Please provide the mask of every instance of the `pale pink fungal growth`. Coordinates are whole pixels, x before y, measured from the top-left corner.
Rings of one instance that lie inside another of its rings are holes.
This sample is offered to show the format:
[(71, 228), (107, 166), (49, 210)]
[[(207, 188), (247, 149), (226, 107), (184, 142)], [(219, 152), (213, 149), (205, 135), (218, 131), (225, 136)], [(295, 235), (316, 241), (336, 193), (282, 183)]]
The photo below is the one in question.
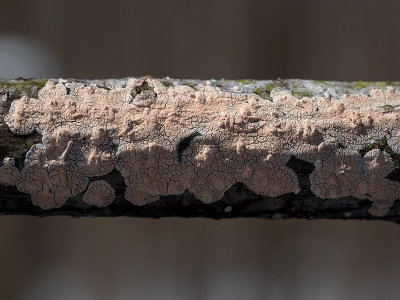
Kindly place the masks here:
[(311, 190), (316, 195), (322, 199), (331, 198), (338, 198), (350, 196), (354, 196), (360, 198), (365, 198), (365, 195), (363, 195), (357, 191), (358, 182), (364, 180), (364, 174), (361, 155), (357, 151), (339, 148), (327, 155), (324, 160), (318, 160), (315, 164), (315, 170), (310, 174)]
[(5, 158), (3, 161), (3, 166), (0, 166), (0, 184), (8, 186), (13, 186), (17, 183), (16, 182), (20, 175), (20, 173), (17, 167), (15, 167), (15, 160), (12, 158)]
[[(273, 198), (288, 193), (299, 193), (300, 189), (297, 175), (287, 164), (292, 156), (313, 164), (315, 168), (310, 175), (311, 191), (321, 199), (352, 196), (373, 201), (371, 214), (382, 216), (400, 195), (400, 184), (385, 178), (395, 166), (388, 154), (374, 149), (362, 157), (359, 151), (382, 137), (382, 133), (387, 133), (387, 142), (395, 153), (400, 153), (400, 124), (397, 110), (382, 114), (382, 105), (400, 106), (400, 92), (392, 88), (371, 90), (370, 95), (360, 94), (344, 95), (338, 99), (329, 96), (296, 98), (287, 90), (273, 90), (270, 95), (272, 102), (233, 86), (228, 92), (213, 86), (211, 81), (192, 87), (177, 84), (166, 87), (159, 80), (130, 78), (124, 87), (108, 89), (71, 82), (66, 83), (50, 81), (39, 92), (38, 99), (24, 97), (12, 102), (10, 110), (4, 120), (14, 134), (29, 134), (36, 130), (43, 135), (43, 143), (33, 146), (27, 154), (24, 169), (20, 173), (11, 160), (0, 167), (0, 183), (17, 185), (18, 190), (31, 194), (34, 204), (46, 209), (61, 207), (69, 197), (77, 196), (85, 190), (91, 177), (106, 175), (115, 169), (121, 173), (127, 186), (124, 198), (136, 205), (143, 205), (158, 200), (160, 195), (179, 195), (187, 189), (203, 202), (208, 203), (220, 200), (228, 189), (237, 182), (244, 182), (253, 192)], [(103, 180), (91, 182), (82, 200), (98, 207), (109, 205), (115, 197), (113, 188)]]
[(378, 149), (373, 149), (367, 153), (364, 157), (366, 168), (367, 177), (368, 199), (373, 200), (373, 205), (369, 212), (374, 215), (379, 216), (384, 216), (389, 210), (395, 200), (399, 198), (400, 184), (399, 182), (395, 182), (384, 178), (395, 169), (394, 163), (389, 154)]
[(103, 207), (107, 206), (113, 202), (115, 198), (115, 194), (114, 190), (106, 181), (102, 180), (92, 181), (88, 186), (87, 190), (83, 196), (82, 201), (90, 205), (98, 207)]
[(45, 145), (37, 144), (32, 146), (26, 157), (26, 164), (21, 172), (21, 174), (16, 183), (17, 189), (22, 192), (29, 193), (34, 204), (44, 209), (47, 209), (60, 207), (66, 202), (69, 197), (77, 195), (85, 190), (88, 180), (86, 177), (78, 172), (71, 171), (68, 167), (68, 161), (64, 161), (57, 156), (53, 159), (49, 159), (47, 155)]

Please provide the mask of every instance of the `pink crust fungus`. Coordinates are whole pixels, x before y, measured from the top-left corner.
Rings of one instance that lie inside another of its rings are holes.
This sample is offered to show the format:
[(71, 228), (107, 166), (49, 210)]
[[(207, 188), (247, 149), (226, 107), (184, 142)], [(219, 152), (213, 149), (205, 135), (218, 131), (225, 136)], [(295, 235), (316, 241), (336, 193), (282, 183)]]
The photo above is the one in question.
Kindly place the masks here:
[(400, 92), (392, 88), (371, 90), (370, 95), (358, 94), (344, 95), (339, 99), (323, 96), (297, 98), (286, 90), (271, 92), (272, 102), (264, 100), (256, 94), (234, 89), (224, 91), (209, 82), (192, 87), (179, 84), (164, 86), (160, 80), (149, 78), (130, 78), (125, 86), (108, 89), (71, 82), (49, 80), (39, 92), (38, 99), (24, 97), (13, 102), (4, 120), (14, 134), (29, 134), (36, 130), (43, 135), (43, 143), (32, 146), (25, 159), (25, 165), (21, 172), (14, 166), (12, 159), (7, 159), (0, 169), (0, 184), (16, 185), (17, 189), (30, 194), (34, 204), (46, 209), (62, 206), (68, 198), (84, 192), (83, 201), (96, 206), (106, 206), (114, 200), (114, 189), (104, 180), (91, 182), (88, 188), (89, 177), (106, 175), (115, 169), (121, 173), (127, 186), (125, 198), (134, 204), (141, 205), (158, 200), (159, 196), (181, 194), (187, 189), (205, 203), (217, 202), (234, 183), (242, 182), (255, 192), (265, 196), (276, 197), (286, 193), (300, 193), (297, 174), (286, 165), (292, 156), (313, 163), (315, 168), (310, 177), (312, 193), (322, 198), (336, 198), (350, 196), (370, 199), (374, 203), (369, 213), (379, 216), (384, 215), (400, 194), (400, 184), (385, 178), (394, 168), (394, 162), (388, 154), (376, 149), (362, 157), (359, 151), (388, 132), (387, 142), (394, 152), (400, 153), (400, 130), (397, 110), (382, 115), (381, 105), (400, 105)]
[(86, 192), (84, 194), (82, 199), (85, 203), (98, 207), (103, 207), (107, 206), (113, 202), (115, 197), (115, 193), (113, 188), (104, 180), (98, 180), (90, 183), (88, 187)]
[(15, 167), (15, 160), (12, 158), (5, 158), (3, 161), (3, 166), (0, 166), (0, 184), (2, 185), (9, 186), (13, 186), (17, 183), (16, 182), (20, 175), (20, 173), (17, 167)]

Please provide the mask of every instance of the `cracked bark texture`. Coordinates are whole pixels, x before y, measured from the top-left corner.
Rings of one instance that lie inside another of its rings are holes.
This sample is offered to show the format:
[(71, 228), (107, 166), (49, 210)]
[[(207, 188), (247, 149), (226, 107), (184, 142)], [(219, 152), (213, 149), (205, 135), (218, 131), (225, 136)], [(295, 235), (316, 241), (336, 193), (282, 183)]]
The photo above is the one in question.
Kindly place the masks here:
[[(161, 217), (168, 216), (224, 218), (229, 217), (290, 218), (379, 219), (399, 222), (400, 204), (397, 196), (400, 178), (400, 165), (398, 141), (399, 123), (397, 105), (400, 105), (399, 82), (342, 82), (306, 80), (187, 80), (144, 78), (93, 80), (20, 79), (0, 82), (0, 214), (95, 216), (124, 216)], [(202, 111), (217, 109), (229, 101), (232, 109), (214, 114), (218, 119), (217, 131), (206, 127), (213, 121), (200, 119), (193, 123), (179, 126), (175, 135), (162, 128), (170, 116), (157, 119), (169, 105), (178, 104), (169, 110), (179, 120), (193, 103), (200, 117)], [(132, 145), (140, 144), (146, 150), (146, 162), (138, 167), (137, 173), (151, 171), (155, 164), (162, 169), (163, 155), (174, 162), (166, 165), (173, 175), (148, 175), (148, 179), (167, 180), (165, 193), (163, 185), (146, 187), (146, 176), (132, 180), (128, 175), (140, 159), (133, 155)], [(79, 109), (104, 104), (110, 98), (110, 106), (103, 120), (111, 115), (108, 126), (79, 127), (84, 121)], [(143, 119), (122, 120), (124, 116), (113, 110), (112, 102), (122, 100), (124, 109), (147, 113), (149, 121), (156, 123), (149, 132), (145, 126), (134, 132), (133, 128), (143, 123)], [(66, 132), (61, 125), (62, 121), (53, 118), (41, 120), (47, 111), (52, 111), (58, 103), (67, 103), (68, 109), (68, 128), (77, 128)], [(200, 188), (194, 184), (215, 170), (210, 167), (229, 157), (224, 164), (241, 159), (244, 163), (225, 169), (222, 178), (212, 177)], [(53, 154), (55, 163), (44, 168), (46, 175), (34, 175), (36, 164), (42, 166), (41, 158), (49, 159)], [(181, 173), (193, 167), (191, 161), (195, 162), (193, 173), (197, 174), (196, 167), (203, 172), (190, 182)], [(72, 192), (64, 193), (51, 190), (66, 177), (66, 187)], [(166, 144), (148, 134), (154, 132), (168, 136)], [(236, 149), (232, 157), (222, 150), (227, 143)], [(212, 135), (219, 130), (230, 134), (219, 139)], [(108, 134), (114, 123), (118, 125), (119, 133)], [(63, 177), (58, 175), (64, 167), (73, 170)], [(76, 179), (74, 188), (68, 186), (72, 175)], [(262, 147), (251, 147), (250, 137)], [(153, 153), (157, 153), (157, 161), (147, 160)], [(80, 106), (79, 99), (85, 99), (87, 106)], [(78, 152), (85, 164), (79, 165)], [(142, 141), (153, 142), (149, 147)], [(209, 188), (215, 181), (216, 189)], [(79, 143), (88, 137), (91, 141)], [(112, 161), (109, 157), (115, 156), (117, 161)], [(248, 175), (248, 164), (252, 173)]]

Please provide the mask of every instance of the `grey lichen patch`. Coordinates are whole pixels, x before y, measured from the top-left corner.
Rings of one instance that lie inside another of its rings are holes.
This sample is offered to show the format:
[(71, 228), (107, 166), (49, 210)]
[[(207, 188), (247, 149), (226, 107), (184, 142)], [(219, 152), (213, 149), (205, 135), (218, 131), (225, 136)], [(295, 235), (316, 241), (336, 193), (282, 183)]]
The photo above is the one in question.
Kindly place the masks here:
[[(332, 96), (336, 97), (340, 96), (344, 94), (356, 94), (361, 93), (368, 94), (371, 90), (376, 89), (381, 89), (383, 90), (389, 88), (400, 89), (400, 82), (386, 81), (359, 81), (347, 82), (329, 81), (313, 80), (309, 82), (312, 83), (311, 86), (320, 86), (322, 89), (330, 92)], [(312, 93), (315, 97), (315, 92), (313, 89)], [(303, 83), (299, 86), (305, 86)]]
[(243, 79), (239, 80), (235, 80), (239, 83), (245, 85), (247, 85), (256, 83), (255, 81), (247, 79)]
[(107, 82), (103, 81), (104, 82), (100, 85), (97, 86), (99, 87), (107, 90), (111, 90), (111, 89), (107, 84)]
[(378, 88), (382, 89), (387, 87), (389, 86), (396, 87), (400, 87), (400, 83), (395, 82), (383, 81), (370, 82), (366, 81), (355, 81), (347, 84), (348, 87), (355, 90), (359, 90), (369, 88)]
[(332, 84), (328, 81), (320, 80), (312, 80), (312, 82), (316, 84), (328, 85)]
[[(27, 153), (23, 169), (19, 171), (10, 157), (0, 169), (4, 183), (16, 185), (18, 190), (30, 194), (34, 204), (46, 209), (62, 206), (67, 199), (85, 191), (84, 201), (93, 205), (107, 205), (113, 198), (113, 192), (105, 182), (89, 183), (89, 178), (106, 175), (115, 169), (121, 174), (126, 185), (125, 198), (136, 205), (142, 205), (158, 200), (160, 195), (178, 195), (188, 190), (204, 203), (217, 202), (234, 183), (241, 182), (254, 192), (264, 196), (275, 197), (288, 193), (298, 194), (301, 190), (296, 170), (299, 164), (308, 166), (310, 190), (321, 199), (351, 196), (372, 201), (371, 213), (377, 216), (385, 214), (400, 194), (400, 183), (385, 178), (394, 168), (396, 155), (400, 152), (400, 132), (399, 117), (396, 113), (382, 114), (382, 105), (400, 105), (400, 91), (393, 88), (370, 89), (368, 93), (342, 94), (336, 99), (337, 89), (325, 97), (325, 86), (308, 82), (301, 86), (299, 81), (270, 81), (258, 85), (272, 101), (265, 101), (253, 91), (254, 87), (241, 86), (234, 91), (235, 82), (226, 90), (221, 88), (218, 81), (196, 82), (196, 90), (177, 79), (170, 86), (151, 78), (132, 78), (117, 87), (108, 89), (72, 82), (67, 83), (48, 81), (37, 97), (26, 97), (13, 101), (5, 122), (14, 135), (25, 135), (37, 132), (43, 135), (42, 143), (33, 145)], [(386, 143), (393, 153), (374, 148), (361, 155), (359, 151), (382, 137), (382, 132), (388, 133)], [(98, 201), (99, 194), (107, 194), (106, 200)], [(302, 91), (313, 94), (296, 94)]]
[(400, 83), (398, 82), (384, 81), (363, 81), (359, 80), (359, 81), (346, 82), (328, 81), (316, 80), (312, 80), (312, 83), (328, 88), (329, 87), (336, 89), (347, 91), (347, 93), (353, 93), (358, 92), (362, 90), (365, 90), (375, 88), (384, 89), (389, 86), (394, 87), (400, 87)]

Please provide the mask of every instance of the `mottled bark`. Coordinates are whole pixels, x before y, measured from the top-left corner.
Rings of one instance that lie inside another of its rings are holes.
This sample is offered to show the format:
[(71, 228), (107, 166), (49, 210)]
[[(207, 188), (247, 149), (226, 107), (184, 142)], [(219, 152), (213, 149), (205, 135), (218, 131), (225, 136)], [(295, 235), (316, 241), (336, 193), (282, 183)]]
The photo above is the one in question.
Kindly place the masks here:
[[(320, 199), (311, 192), (309, 175), (314, 169), (314, 165), (310, 163), (292, 156), (287, 164), (297, 174), (301, 191), (297, 194), (289, 193), (276, 197), (267, 197), (255, 194), (240, 182), (235, 183), (225, 194), (221, 200), (208, 204), (199, 201), (187, 190), (181, 195), (161, 196), (159, 200), (142, 206), (135, 205), (123, 199), (126, 187), (120, 172), (115, 169), (107, 175), (89, 178), (89, 182), (103, 179), (114, 188), (116, 198), (109, 206), (97, 208), (82, 201), (84, 192), (70, 198), (62, 207), (45, 210), (32, 204), (30, 195), (19, 191), (15, 186), (0, 185), (0, 214), (19, 214), (45, 216), (52, 215), (91, 216), (136, 216), (157, 218), (167, 216), (224, 218), (239, 217), (282, 218), (299, 218), (316, 219), (320, 218), (337, 219), (379, 219), (400, 222), (400, 201), (396, 200), (388, 213), (382, 217), (373, 216), (368, 211), (372, 204), (371, 200), (346, 197), (335, 199)], [(400, 87), (398, 82), (344, 82), (301, 80), (212, 80), (208, 83), (224, 91), (240, 89), (240, 93), (253, 93), (268, 101), (272, 100), (271, 91), (287, 90), (300, 99), (304, 97), (328, 97), (339, 98), (344, 94), (368, 93), (372, 88)], [(0, 167), (4, 157), (15, 158), (15, 164), (19, 170), (23, 169), (25, 155), (32, 145), (42, 142), (42, 135), (36, 132), (28, 135), (17, 135), (12, 133), (3, 118), (8, 113), (12, 101), (25, 96), (36, 98), (39, 89), (43, 87), (47, 80), (31, 80), (19, 79), (14, 81), (0, 81)], [(388, 153), (396, 165), (396, 169), (385, 178), (400, 182), (400, 158), (387, 144), (385, 139), (380, 139), (359, 152), (364, 156), (369, 150), (378, 148)], [(67, 81), (81, 82), (87, 85), (93, 84), (108, 89), (126, 85), (126, 79), (114, 80), (69, 80)], [(195, 80), (180, 80), (164, 78), (159, 80), (166, 86), (181, 84), (195, 87), (205, 81)], [(396, 108), (386, 104), (382, 109), (382, 114), (388, 113)], [(190, 140), (183, 141), (178, 147), (184, 147)], [(146, 85), (140, 88), (147, 90)], [(137, 94), (143, 91), (136, 89)]]

